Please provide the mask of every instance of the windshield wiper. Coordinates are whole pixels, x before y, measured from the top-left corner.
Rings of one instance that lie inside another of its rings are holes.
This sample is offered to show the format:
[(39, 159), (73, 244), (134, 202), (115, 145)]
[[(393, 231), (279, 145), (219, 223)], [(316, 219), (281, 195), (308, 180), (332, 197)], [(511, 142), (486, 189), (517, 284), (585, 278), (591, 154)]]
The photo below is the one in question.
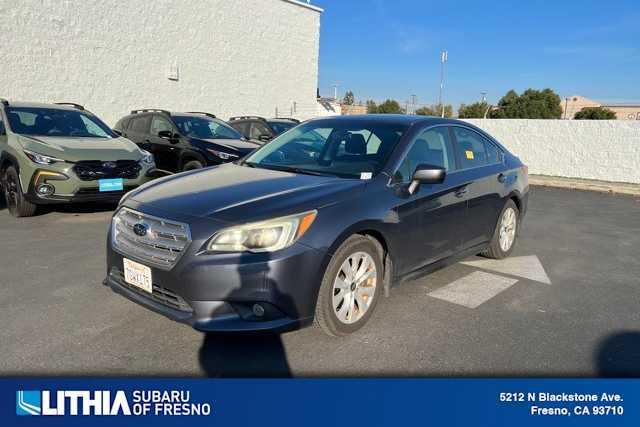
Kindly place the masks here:
[(242, 163), (250, 167), (259, 168), (289, 172), (318, 176), (335, 176), (337, 175), (328, 172), (324, 172), (296, 167), (283, 166), (279, 165), (268, 164), (264, 164), (249, 162)]

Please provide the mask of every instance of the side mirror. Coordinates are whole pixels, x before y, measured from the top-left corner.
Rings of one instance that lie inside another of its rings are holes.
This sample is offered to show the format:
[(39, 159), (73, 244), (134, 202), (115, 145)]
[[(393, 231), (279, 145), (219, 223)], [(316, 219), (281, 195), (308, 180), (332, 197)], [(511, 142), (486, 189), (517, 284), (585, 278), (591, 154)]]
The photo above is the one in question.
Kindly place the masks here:
[(258, 139), (261, 141), (266, 142), (270, 141), (273, 138), (270, 135), (266, 134), (261, 134)]
[(446, 175), (446, 171), (443, 167), (425, 164), (421, 164), (417, 166), (408, 189), (409, 194), (414, 194), (421, 184), (438, 184), (443, 182)]

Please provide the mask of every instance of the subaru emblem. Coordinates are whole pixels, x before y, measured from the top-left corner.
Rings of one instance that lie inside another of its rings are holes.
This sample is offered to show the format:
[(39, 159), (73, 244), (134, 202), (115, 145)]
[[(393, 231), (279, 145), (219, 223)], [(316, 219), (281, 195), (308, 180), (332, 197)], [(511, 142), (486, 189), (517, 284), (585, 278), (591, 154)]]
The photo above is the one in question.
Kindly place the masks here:
[(102, 164), (104, 168), (112, 169), (116, 168), (117, 164), (116, 162), (108, 161), (107, 162), (103, 162)]
[(148, 225), (143, 223), (138, 223), (133, 226), (133, 232), (138, 236), (142, 237), (146, 235), (149, 229)]

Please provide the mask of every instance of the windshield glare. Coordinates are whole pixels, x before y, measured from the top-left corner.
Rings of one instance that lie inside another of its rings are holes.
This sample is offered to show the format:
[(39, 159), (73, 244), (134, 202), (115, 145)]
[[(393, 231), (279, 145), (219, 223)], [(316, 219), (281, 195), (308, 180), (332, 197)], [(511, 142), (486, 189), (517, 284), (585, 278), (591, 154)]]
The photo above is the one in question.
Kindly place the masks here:
[(9, 107), (7, 110), (8, 121), (13, 132), (24, 135), (62, 137), (110, 138), (117, 137), (107, 125), (94, 116), (78, 110), (71, 110), (51, 108), (35, 108)]
[(182, 134), (188, 137), (200, 139), (241, 139), (242, 137), (237, 131), (219, 120), (188, 116), (171, 116), (174, 122)]
[(406, 125), (352, 122), (323, 120), (301, 125), (283, 134), (259, 149), (247, 158), (245, 162), (252, 166), (268, 168), (315, 172), (350, 178), (359, 178), (364, 174), (376, 175), (383, 167), (391, 153), (406, 130)]

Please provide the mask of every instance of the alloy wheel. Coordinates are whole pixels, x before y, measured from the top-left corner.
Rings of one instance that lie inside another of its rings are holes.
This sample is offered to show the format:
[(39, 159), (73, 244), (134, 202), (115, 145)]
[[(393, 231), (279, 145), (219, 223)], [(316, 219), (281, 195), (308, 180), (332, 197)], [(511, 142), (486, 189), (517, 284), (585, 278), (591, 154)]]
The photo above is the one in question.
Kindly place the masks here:
[(372, 257), (367, 252), (356, 252), (345, 259), (338, 272), (333, 284), (332, 303), (335, 314), (339, 321), (345, 324), (351, 324), (357, 322), (368, 311), (370, 306), (373, 301), (376, 290), (377, 280), (377, 272), (376, 265)]
[(501, 248), (503, 252), (508, 252), (512, 245), (515, 239), (517, 223), (517, 217), (514, 209), (510, 207), (503, 212), (500, 226), (499, 237), (500, 248)]

